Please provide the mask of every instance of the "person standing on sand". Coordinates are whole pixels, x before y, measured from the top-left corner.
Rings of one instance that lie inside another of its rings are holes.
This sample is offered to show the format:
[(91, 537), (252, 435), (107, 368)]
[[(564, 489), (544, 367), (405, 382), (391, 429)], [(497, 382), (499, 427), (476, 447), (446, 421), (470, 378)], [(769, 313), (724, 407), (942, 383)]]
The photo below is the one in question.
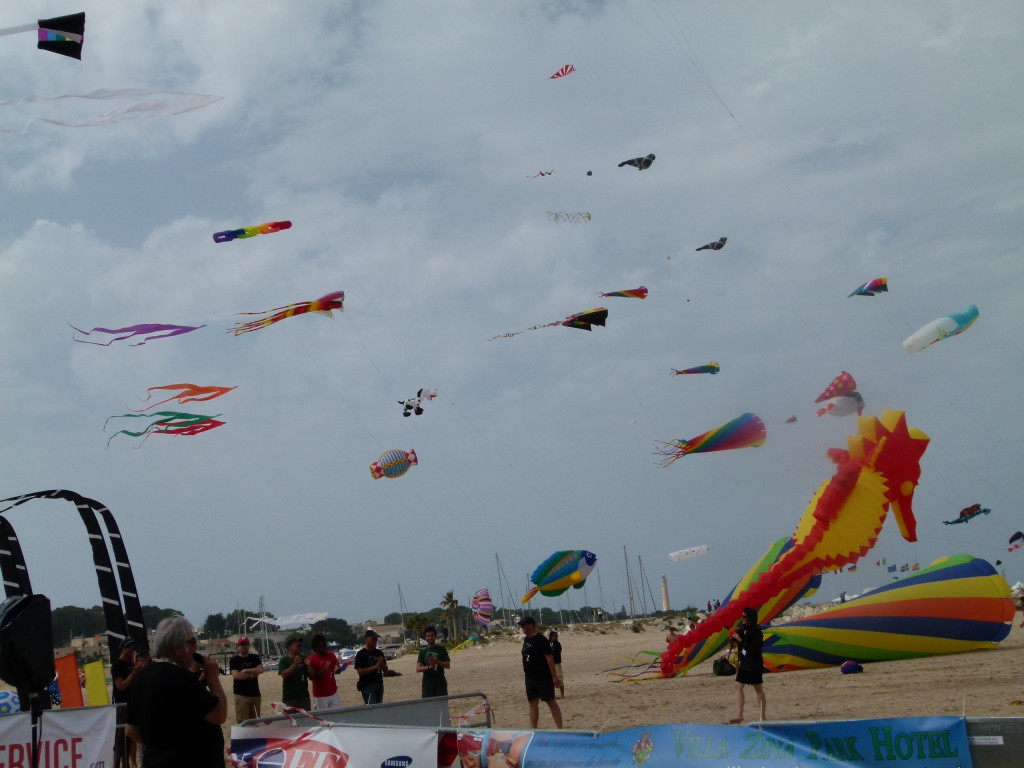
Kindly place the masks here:
[(310, 711), (311, 705), (308, 684), (308, 668), (305, 658), (301, 655), (302, 637), (298, 635), (293, 635), (286, 642), (287, 655), (279, 659), (278, 672), (282, 679), (282, 702), (287, 706)]
[(565, 699), (564, 686), (564, 678), (562, 673), (561, 660), (562, 647), (558, 639), (558, 632), (552, 629), (547, 636), (552, 650), (555, 676), (560, 694), (558, 698)]
[(373, 629), (367, 629), (364, 638), (364, 647), (358, 651), (354, 659), (354, 666), (358, 675), (357, 688), (360, 692), (366, 705), (383, 703), (384, 688), (383, 675), (389, 670), (384, 653), (376, 647), (379, 636)]
[(757, 619), (757, 609), (748, 606), (743, 608), (741, 623), (734, 635), (738, 650), (738, 660), (735, 686), (737, 701), (737, 716), (728, 722), (735, 724), (742, 723), (744, 719), (745, 685), (753, 686), (758, 700), (761, 720), (765, 719), (766, 699), (762, 687), (762, 677), (764, 668), (762, 651), (763, 637)]
[(416, 668), (416, 672), (423, 674), (421, 689), (422, 698), (448, 696), (448, 688), (444, 670), (451, 667), (450, 657), (446, 648), (436, 643), (437, 631), (435, 627), (431, 625), (424, 630), (424, 635), (427, 645), (419, 651)]
[(562, 729), (562, 718), (559, 706), (556, 702), (554, 688), (562, 683), (555, 670), (552, 650), (547, 639), (537, 631), (535, 621), (531, 616), (524, 616), (518, 623), (525, 635), (521, 651), (529, 709), (530, 727), (537, 728), (539, 717), (539, 700), (547, 703), (557, 729)]
[(229, 671), (233, 680), (233, 691), (236, 722), (241, 724), (244, 720), (261, 717), (261, 696), (258, 677), (265, 671), (259, 655), (250, 652), (250, 640), (246, 637), (240, 637), (236, 644), (238, 652), (229, 661)]
[(313, 652), (307, 659), (308, 673), (312, 682), (314, 710), (337, 708), (342, 706), (335, 677), (341, 671), (341, 666), (336, 654), (328, 650), (326, 636), (321, 633), (313, 634), (311, 641)]

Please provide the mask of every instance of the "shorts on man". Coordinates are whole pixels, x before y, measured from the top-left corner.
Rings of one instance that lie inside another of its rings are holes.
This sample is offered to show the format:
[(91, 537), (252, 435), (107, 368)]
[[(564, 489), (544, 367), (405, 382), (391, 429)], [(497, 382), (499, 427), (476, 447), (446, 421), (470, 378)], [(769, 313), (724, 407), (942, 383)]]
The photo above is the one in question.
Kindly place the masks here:
[(242, 696), (234, 693), (234, 702), (236, 722), (241, 723), (246, 720), (259, 718), (261, 711), (261, 696)]
[(342, 706), (339, 693), (334, 693), (334, 694), (327, 696), (313, 698), (313, 710), (319, 710), (339, 708)]
[(533, 701), (538, 699), (546, 703), (555, 700), (555, 688), (553, 679), (542, 679), (526, 678), (525, 683), (527, 698), (528, 701)]

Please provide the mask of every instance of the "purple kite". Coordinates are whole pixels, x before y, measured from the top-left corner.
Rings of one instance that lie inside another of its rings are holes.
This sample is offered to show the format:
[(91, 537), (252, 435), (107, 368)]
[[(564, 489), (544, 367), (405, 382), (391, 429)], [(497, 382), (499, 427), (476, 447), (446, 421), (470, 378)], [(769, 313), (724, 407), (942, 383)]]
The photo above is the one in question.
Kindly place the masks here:
[(108, 346), (114, 342), (140, 336), (145, 337), (140, 341), (128, 346), (140, 346), (151, 340), (165, 338), (184, 334), (205, 327), (204, 325), (194, 327), (166, 324), (141, 324), (117, 329), (111, 329), (100, 327), (95, 327), (88, 331), (83, 330), (71, 325), (74, 331), (87, 336), (93, 333), (101, 333), (115, 335), (106, 342), (92, 341), (84, 339), (73, 339), (77, 342), (104, 346)]

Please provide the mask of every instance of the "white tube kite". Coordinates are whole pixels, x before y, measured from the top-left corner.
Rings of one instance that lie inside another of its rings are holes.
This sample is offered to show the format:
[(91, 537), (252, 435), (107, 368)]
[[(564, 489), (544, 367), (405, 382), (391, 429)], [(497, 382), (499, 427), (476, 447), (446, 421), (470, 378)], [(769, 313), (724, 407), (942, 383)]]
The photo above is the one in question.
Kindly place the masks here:
[(680, 550), (669, 554), (669, 560), (674, 562), (691, 557), (701, 556), (709, 553), (709, 548), (706, 544)]
[(977, 306), (972, 304), (960, 312), (951, 314), (937, 319), (924, 326), (901, 343), (908, 353), (918, 353), (928, 346), (948, 337), (962, 333), (978, 319), (979, 313)]

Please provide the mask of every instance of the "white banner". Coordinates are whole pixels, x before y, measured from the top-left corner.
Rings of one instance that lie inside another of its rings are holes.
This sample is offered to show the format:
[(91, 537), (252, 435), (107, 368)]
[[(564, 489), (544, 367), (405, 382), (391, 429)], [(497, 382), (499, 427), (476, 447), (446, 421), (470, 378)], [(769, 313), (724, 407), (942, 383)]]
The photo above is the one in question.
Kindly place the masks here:
[(115, 708), (110, 706), (46, 711), (42, 712), (38, 766), (93, 766), (112, 765), (115, 728)]
[(30, 766), (29, 751), (31, 739), (31, 714), (27, 713), (13, 714), (0, 717), (0, 768), (11, 766)]
[(249, 768), (438, 768), (438, 739), (436, 730), (429, 728), (369, 727), (336, 725), (312, 728), (280, 726), (231, 727), (231, 752), (233, 757)]

